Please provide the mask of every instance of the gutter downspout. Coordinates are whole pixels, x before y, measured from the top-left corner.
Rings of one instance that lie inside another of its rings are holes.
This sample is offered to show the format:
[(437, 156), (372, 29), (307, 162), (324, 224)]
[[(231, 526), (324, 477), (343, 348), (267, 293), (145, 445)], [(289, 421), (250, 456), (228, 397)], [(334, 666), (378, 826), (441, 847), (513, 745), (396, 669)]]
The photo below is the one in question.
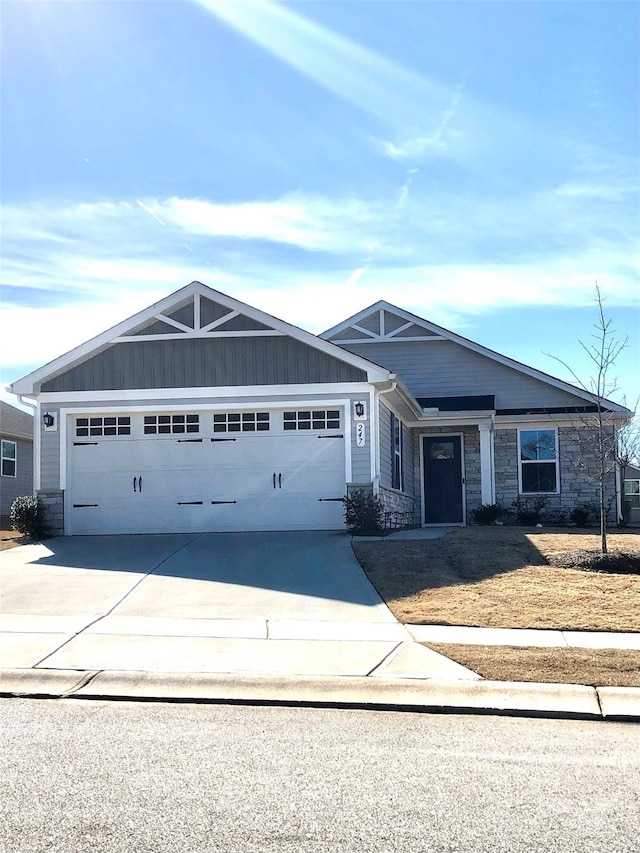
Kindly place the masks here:
[(32, 450), (33, 458), (33, 490), (34, 496), (40, 488), (40, 455), (39, 451), (40, 443), (40, 428), (39, 409), (38, 404), (28, 401), (21, 394), (17, 394), (18, 400), (25, 406), (33, 410), (34, 425), (33, 446)]
[(378, 496), (380, 484), (380, 456), (379, 403), (380, 398), (391, 393), (397, 389), (397, 381), (392, 379), (392, 383), (390, 388), (383, 390), (376, 389), (374, 397), (375, 407), (375, 473), (372, 485), (374, 496)]

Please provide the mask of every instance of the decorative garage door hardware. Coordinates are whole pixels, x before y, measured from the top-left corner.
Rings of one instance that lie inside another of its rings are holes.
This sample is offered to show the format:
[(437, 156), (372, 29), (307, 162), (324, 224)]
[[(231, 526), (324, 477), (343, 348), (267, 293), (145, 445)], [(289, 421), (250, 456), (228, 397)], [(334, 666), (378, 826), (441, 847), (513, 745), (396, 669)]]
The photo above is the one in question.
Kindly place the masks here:
[(190, 439), (179, 439), (178, 438), (177, 443), (200, 443), (204, 442), (202, 438), (192, 438)]
[(242, 413), (216, 413), (213, 417), (213, 428), (214, 432), (241, 432), (268, 431), (270, 428), (270, 416), (268, 412), (246, 412)]
[(345, 498), (341, 497), (337, 497), (333, 498), (318, 498), (319, 502), (343, 502)]
[(74, 440), (73, 445), (76, 446), (94, 446), (99, 444), (100, 443), (96, 441), (90, 442), (75, 442)]
[(130, 435), (130, 416), (111, 416), (101, 417), (80, 417), (76, 419), (76, 437), (91, 436), (103, 436)]
[[(140, 475), (137, 479), (134, 475), (133, 482), (133, 491), (135, 492), (138, 490), (141, 494), (142, 492), (142, 478)], [(137, 489), (136, 486), (136, 479), (137, 481)]]
[(305, 410), (303, 411), (285, 411), (283, 415), (284, 427), (285, 430), (335, 429), (340, 429), (340, 414), (339, 410)]
[(179, 415), (150, 415), (144, 416), (144, 435), (156, 434), (197, 433), (200, 431), (199, 424), (199, 415), (195, 414)]
[(92, 504), (77, 504), (73, 503), (73, 508), (81, 508), (96, 507), (100, 506), (96, 503)]
[[(278, 488), (282, 489), (282, 474), (280, 473), (279, 472), (277, 476)], [(276, 489), (276, 474), (274, 471), (273, 476), (273, 488)]]
[(213, 505), (231, 504), (235, 504), (238, 502), (235, 500), (213, 500), (210, 502), (212, 506)]
[(187, 505), (203, 505), (203, 501), (178, 501), (177, 504), (182, 506)]
[(344, 434), (333, 434), (331, 435), (318, 435), (317, 438), (320, 439), (340, 439), (344, 438)]
[(211, 438), (210, 441), (213, 442), (234, 442), (238, 439), (234, 438)]

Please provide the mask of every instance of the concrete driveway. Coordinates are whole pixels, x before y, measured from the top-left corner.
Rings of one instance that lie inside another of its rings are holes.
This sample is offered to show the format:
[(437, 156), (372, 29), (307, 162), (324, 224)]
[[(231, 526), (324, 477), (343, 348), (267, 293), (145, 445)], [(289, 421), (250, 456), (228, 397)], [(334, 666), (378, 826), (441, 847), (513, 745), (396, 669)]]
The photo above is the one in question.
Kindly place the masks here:
[(93, 672), (105, 670), (136, 671), (338, 675), (375, 675), (453, 678), (475, 678), (475, 674), (413, 642), (404, 628), (397, 622), (359, 567), (346, 534), (330, 532), (154, 535), (56, 538), (39, 545), (22, 546), (0, 554), (0, 667), (5, 668), (42, 668)]

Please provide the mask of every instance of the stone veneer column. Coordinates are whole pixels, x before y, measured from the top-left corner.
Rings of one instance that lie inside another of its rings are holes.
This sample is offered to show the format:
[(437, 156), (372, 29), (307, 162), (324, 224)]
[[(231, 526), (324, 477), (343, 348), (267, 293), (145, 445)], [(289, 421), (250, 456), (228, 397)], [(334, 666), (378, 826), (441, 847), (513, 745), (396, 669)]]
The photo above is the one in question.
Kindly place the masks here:
[(64, 535), (64, 491), (41, 491), (37, 493), (38, 500), (44, 508), (45, 514), (45, 519), (51, 534), (56, 536), (60, 535)]

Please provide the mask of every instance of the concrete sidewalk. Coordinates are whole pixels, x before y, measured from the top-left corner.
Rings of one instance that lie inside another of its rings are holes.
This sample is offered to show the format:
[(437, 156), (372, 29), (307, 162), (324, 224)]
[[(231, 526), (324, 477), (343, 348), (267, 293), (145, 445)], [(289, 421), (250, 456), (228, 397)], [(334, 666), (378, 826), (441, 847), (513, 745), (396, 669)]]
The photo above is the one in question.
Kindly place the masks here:
[(2, 611), (0, 615), (0, 694), (227, 702), (291, 703), (375, 707), (640, 719), (640, 689), (483, 681), (478, 674), (421, 644), (431, 643), (640, 649), (639, 635), (399, 625), (356, 563), (347, 537), (321, 536), (306, 538), (268, 534), (252, 536), (185, 536), (72, 538), (16, 548), (1, 554)]
[(624, 632), (570, 631), (539, 629), (485, 628), (477, 627), (432, 625), (406, 625), (408, 632), (418, 643), (462, 644), (490, 646), (545, 647), (596, 649), (640, 650), (640, 633)]

